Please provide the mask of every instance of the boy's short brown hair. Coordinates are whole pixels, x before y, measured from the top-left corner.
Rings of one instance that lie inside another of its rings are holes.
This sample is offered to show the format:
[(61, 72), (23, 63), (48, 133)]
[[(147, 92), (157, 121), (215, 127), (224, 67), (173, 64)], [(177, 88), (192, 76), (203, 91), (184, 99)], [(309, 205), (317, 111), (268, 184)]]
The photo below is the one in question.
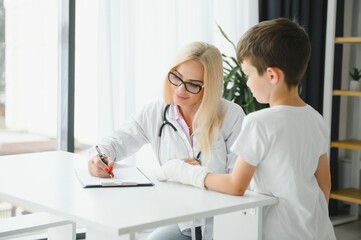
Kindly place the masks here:
[(242, 37), (238, 43), (237, 50), (237, 59), (240, 63), (246, 58), (257, 70), (259, 75), (263, 74), (268, 67), (276, 67), (282, 70), (285, 76), (285, 80), (288, 87), (297, 86), (304, 74), (307, 68), (311, 53), (311, 45), (308, 35), (303, 27), (302, 27), (295, 21), (290, 20), (286, 18), (280, 18), (261, 22), (248, 30)]

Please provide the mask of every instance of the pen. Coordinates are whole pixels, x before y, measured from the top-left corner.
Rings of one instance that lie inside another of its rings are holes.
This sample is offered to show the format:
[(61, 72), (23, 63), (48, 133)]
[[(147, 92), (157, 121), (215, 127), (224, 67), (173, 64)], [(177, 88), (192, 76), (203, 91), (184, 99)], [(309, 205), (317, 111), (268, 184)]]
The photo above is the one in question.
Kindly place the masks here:
[(201, 159), (200, 161), (201, 152), (201, 150), (197, 155), (195, 159), (195, 160), (199, 162), (200, 166), (201, 164)]
[[(105, 163), (107, 165), (108, 165), (106, 159), (105, 161), (106, 155), (102, 153), (97, 145), (95, 147), (98, 153), (98, 155), (104, 164)], [(114, 177), (113, 176), (113, 174), (110, 170), (109, 173), (110, 178)]]

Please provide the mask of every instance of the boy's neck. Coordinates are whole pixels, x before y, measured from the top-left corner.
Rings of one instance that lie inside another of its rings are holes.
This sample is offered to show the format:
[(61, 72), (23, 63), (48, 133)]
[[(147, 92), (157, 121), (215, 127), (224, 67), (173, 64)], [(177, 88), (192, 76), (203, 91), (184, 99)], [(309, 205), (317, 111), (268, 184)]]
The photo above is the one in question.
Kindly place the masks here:
[(290, 90), (287, 86), (283, 86), (283, 87), (274, 88), (272, 92), (270, 97), (269, 102), (270, 107), (280, 105), (292, 106), (297, 107), (305, 106), (306, 104), (301, 98), (298, 93), (298, 87), (292, 87)]

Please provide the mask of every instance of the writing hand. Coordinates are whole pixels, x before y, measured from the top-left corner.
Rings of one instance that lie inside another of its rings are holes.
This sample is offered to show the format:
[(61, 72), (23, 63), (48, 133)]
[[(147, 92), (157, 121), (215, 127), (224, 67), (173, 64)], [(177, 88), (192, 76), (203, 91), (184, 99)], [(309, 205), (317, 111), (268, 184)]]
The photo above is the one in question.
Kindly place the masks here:
[(114, 177), (113, 171), (114, 165), (114, 160), (109, 157), (105, 156), (104, 159), (105, 162), (103, 162), (99, 155), (96, 155), (88, 161), (88, 170), (90, 175), (92, 176), (105, 178), (109, 178)]

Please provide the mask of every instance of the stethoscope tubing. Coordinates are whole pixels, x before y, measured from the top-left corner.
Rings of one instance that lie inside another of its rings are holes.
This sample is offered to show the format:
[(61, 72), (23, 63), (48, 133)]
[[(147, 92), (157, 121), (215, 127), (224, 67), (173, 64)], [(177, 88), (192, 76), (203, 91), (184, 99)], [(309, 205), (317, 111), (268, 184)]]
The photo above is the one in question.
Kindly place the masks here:
[(159, 131), (159, 135), (157, 136), (161, 137), (163, 130), (163, 128), (167, 125), (171, 126), (175, 132), (176, 131), (177, 131), (176, 127), (170, 122), (168, 120), (166, 116), (166, 114), (170, 106), (171, 105), (167, 104), (164, 110), (163, 115), (163, 122), (161, 126)]
[[(176, 133), (177, 131), (177, 130), (175, 126), (170, 122), (168, 120), (166, 116), (166, 114), (170, 106), (170, 104), (167, 104), (164, 110), (163, 115), (163, 122), (160, 127), (159, 131), (158, 140), (158, 155), (159, 153), (160, 141), (164, 127), (167, 125), (169, 125)], [(201, 165), (200, 155), (201, 157), (201, 150), (194, 159), (198, 161)]]

